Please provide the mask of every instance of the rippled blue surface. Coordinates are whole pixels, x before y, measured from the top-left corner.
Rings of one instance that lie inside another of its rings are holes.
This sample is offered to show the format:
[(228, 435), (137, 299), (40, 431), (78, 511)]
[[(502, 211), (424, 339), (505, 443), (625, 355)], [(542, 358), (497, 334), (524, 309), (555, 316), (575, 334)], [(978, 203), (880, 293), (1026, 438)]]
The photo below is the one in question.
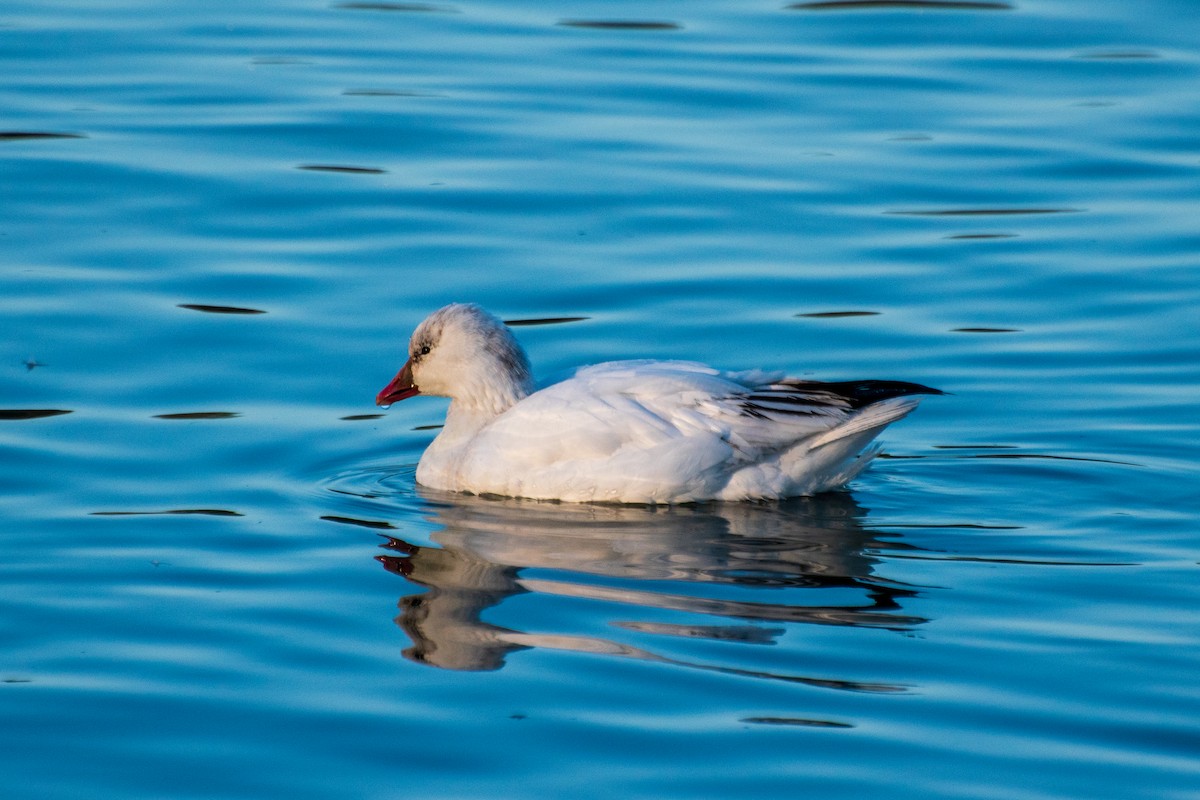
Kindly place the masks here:
[[(0, 642), (0, 787), (11, 798), (641, 797), (1194, 798), (1200, 790), (1200, 491), (1197, 487), (1200, 271), (1197, 10), (1191, 2), (1091, 3), (1021, 0), (998, 9), (895, 5), (788, 8), (777, 2), (355, 4), (315, 2), (17, 3), (0, 8), (0, 412)], [(412, 400), (376, 418), (371, 398), (398, 367), (408, 332), (430, 309), (456, 299), (478, 301), (507, 319), (587, 317), (576, 323), (518, 328), (540, 374), (617, 357), (680, 357), (829, 378), (916, 379), (950, 391), (886, 434), (887, 455), (847, 493), (774, 505), (661, 509), (559, 506), (436, 495), (414, 488), (413, 469), (445, 406)]]

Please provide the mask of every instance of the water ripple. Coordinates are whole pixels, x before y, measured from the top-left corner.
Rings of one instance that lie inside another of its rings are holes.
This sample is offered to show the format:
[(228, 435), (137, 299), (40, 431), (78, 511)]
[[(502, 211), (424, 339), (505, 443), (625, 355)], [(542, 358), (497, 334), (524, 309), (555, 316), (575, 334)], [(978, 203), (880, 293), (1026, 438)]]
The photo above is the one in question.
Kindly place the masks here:
[(832, 10), (888, 9), (941, 10), (1012, 10), (1016, 8), (1013, 4), (1006, 2), (990, 2), (983, 0), (974, 1), (970, 0), (817, 0), (813, 2), (795, 3), (787, 6), (788, 9), (821, 11)]
[(0, 409), (0, 420), (10, 420), (14, 421), (36, 419), (62, 415), (73, 413), (71, 410), (55, 409)]
[(558, 26), (589, 29), (627, 31), (659, 31), (679, 30), (684, 27), (679, 23), (663, 21), (611, 20), (597, 19), (593, 20), (573, 19), (566, 19), (558, 22)]

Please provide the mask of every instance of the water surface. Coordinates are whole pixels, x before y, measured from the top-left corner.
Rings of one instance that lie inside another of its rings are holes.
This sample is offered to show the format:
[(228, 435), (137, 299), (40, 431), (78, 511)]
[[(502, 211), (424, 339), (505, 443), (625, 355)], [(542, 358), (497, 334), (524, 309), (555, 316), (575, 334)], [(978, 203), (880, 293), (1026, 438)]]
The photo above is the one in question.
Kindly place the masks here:
[[(1193, 4), (1177, 0), (1136, 3), (565, 3), (129, 3), (12, 3), (0, 12), (0, 181), (6, 212), (0, 220), (0, 509), (3, 519), (0, 781), (6, 797), (652, 797), (1189, 798), (1200, 788), (1198, 423), (1200, 150), (1194, 97), (1200, 70)], [(442, 420), (443, 402), (419, 397), (381, 414), (371, 399), (400, 365), (408, 331), (431, 310), (450, 300), (478, 301), (511, 323), (544, 377), (585, 361), (641, 357), (692, 358), (730, 368), (777, 367), (803, 377), (913, 380), (946, 390), (885, 436), (885, 457), (842, 494), (770, 504), (622, 509), (459, 497), (416, 488), (414, 466)]]

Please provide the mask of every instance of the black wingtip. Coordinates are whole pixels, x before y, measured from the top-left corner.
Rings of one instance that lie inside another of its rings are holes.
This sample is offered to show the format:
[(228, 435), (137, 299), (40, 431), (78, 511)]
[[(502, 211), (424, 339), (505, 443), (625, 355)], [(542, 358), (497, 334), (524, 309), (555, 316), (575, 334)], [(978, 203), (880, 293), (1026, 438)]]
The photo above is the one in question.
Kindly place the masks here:
[(812, 381), (789, 381), (785, 383), (800, 389), (821, 391), (836, 395), (848, 401), (852, 408), (860, 408), (870, 404), (904, 396), (917, 395), (942, 395), (947, 394), (939, 389), (911, 382), (884, 380), (860, 380), (858, 381), (826, 382)]

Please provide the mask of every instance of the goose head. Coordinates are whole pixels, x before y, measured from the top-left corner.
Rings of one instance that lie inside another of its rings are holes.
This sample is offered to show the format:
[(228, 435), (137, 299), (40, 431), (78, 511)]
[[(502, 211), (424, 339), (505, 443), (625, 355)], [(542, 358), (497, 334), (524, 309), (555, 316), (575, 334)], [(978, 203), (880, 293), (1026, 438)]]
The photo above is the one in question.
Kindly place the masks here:
[(426, 318), (414, 331), (409, 342), (408, 359), (397, 375), (376, 397), (376, 405), (385, 406), (419, 394), (450, 397), (455, 405), (474, 411), (499, 414), (530, 393), (532, 386), (531, 370), (526, 354), (503, 322), (476, 305), (456, 303), (443, 307)]

